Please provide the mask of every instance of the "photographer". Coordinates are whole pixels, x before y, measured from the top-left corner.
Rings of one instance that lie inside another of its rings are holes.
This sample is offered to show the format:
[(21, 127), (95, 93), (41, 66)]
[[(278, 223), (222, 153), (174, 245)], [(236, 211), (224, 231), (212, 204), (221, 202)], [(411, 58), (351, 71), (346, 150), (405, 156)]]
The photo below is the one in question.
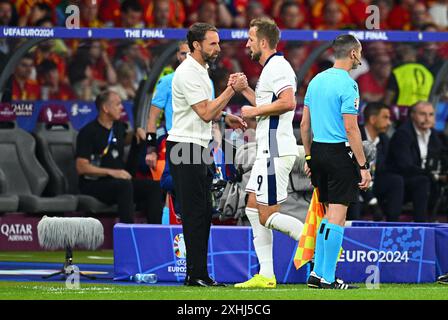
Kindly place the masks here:
[(439, 181), (443, 181), (444, 177), (433, 173), (433, 163), (439, 161), (442, 150), (442, 143), (433, 128), (435, 123), (435, 111), (433, 105), (429, 102), (420, 101), (411, 107), (410, 112), (410, 119), (398, 128), (391, 140), (387, 162), (393, 172), (399, 174), (403, 177), (405, 186), (405, 200), (412, 200), (414, 212), (414, 221), (419, 222), (424, 222), (428, 221), (428, 212), (434, 204), (438, 196), (437, 192)]

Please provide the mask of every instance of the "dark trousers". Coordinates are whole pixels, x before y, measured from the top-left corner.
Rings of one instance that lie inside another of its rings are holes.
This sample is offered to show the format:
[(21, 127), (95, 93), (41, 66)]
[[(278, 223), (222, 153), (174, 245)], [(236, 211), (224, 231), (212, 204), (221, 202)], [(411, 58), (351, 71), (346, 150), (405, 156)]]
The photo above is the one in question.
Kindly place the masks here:
[[(402, 210), (404, 195), (404, 181), (402, 176), (392, 173), (385, 173), (380, 175), (376, 175), (374, 179), (373, 188), (360, 193), (363, 201), (364, 207), (375, 197), (377, 198), (379, 206), (387, 221), (398, 221)], [(358, 201), (358, 202), (350, 204), (347, 216), (348, 220), (359, 220), (361, 217), (361, 213), (363, 209), (363, 205)]]
[(431, 186), (431, 180), (429, 176), (423, 175), (415, 175), (417, 176), (404, 177), (405, 187), (405, 201), (412, 201), (413, 205), (414, 215), (414, 222), (427, 222), (427, 215)]
[(386, 173), (379, 175), (375, 176), (373, 188), (373, 193), (377, 198), (379, 202), (381, 208), (386, 217), (387, 221), (398, 221), (401, 214), (404, 196), (404, 182), (403, 177), (397, 174), (391, 173)]
[(118, 204), (118, 211), (120, 218), (120, 222), (125, 223), (134, 223), (134, 205), (137, 204), (137, 207), (141, 207), (146, 216), (148, 224), (160, 224), (162, 215), (162, 206), (163, 206), (160, 186), (158, 182), (150, 180), (138, 179), (127, 180), (123, 179), (105, 178), (95, 180), (84, 180), (80, 182), (80, 193), (92, 196), (109, 205)]
[[(212, 209), (211, 188), (213, 177), (210, 167), (212, 159), (210, 153), (204, 152), (204, 148), (196, 144), (184, 143), (178, 143), (167, 141), (167, 154), (169, 163), (169, 167), (173, 180), (176, 199), (179, 204), (182, 215), (182, 221), (183, 231), (187, 254), (186, 260), (187, 264), (187, 276), (194, 278), (208, 278), (207, 264), (208, 244), (212, 215)], [(204, 160), (201, 154), (209, 155), (211, 159)], [(201, 159), (194, 163), (193, 156)], [(185, 161), (180, 162), (178, 159), (182, 157)], [(189, 152), (189, 156), (185, 155)]]

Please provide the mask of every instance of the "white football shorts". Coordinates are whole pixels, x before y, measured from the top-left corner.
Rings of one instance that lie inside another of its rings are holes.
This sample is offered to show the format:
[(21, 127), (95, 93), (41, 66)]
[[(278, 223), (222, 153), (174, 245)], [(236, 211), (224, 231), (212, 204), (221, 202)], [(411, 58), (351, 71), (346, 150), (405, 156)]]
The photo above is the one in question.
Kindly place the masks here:
[(285, 201), (287, 197), (287, 190), (289, 182), (289, 176), (297, 156), (281, 156), (283, 157), (267, 158), (259, 158), (255, 160), (248, 183), (246, 187), (246, 192), (255, 193), (257, 202), (262, 205), (267, 205), (269, 206), (279, 204)]

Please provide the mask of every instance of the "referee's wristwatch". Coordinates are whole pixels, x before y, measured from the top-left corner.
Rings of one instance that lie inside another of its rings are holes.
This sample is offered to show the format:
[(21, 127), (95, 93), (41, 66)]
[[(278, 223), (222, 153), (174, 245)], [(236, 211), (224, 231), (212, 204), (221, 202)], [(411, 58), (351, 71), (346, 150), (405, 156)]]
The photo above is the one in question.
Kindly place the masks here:
[(360, 167), (360, 170), (368, 170), (370, 169), (370, 165), (368, 161), (366, 161), (364, 165), (358, 167)]
[(156, 133), (149, 133), (149, 131), (146, 135), (146, 146), (149, 147), (157, 148), (157, 138)]

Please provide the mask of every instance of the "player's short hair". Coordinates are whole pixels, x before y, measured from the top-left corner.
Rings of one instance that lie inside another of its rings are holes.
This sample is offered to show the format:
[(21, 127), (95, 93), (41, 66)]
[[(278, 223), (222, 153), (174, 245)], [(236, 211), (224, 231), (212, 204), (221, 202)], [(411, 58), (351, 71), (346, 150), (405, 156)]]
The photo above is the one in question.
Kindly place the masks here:
[(210, 24), (206, 23), (198, 22), (199, 23), (194, 23), (189, 29), (187, 35), (187, 41), (191, 52), (194, 52), (194, 48), (193, 43), (195, 41), (202, 42), (205, 38), (207, 31), (211, 31), (218, 32), (218, 29), (214, 26)]
[(347, 34), (343, 34), (345, 35), (340, 35), (333, 41), (333, 45), (332, 46), (334, 51), (334, 55), (336, 59), (342, 59), (348, 57), (353, 49), (358, 49), (361, 45), (359, 41), (355, 36)]
[(108, 102), (111, 95), (113, 94), (117, 94), (115, 91), (111, 90), (104, 90), (98, 94), (95, 100), (95, 105), (98, 111), (100, 111), (102, 106)]
[(365, 122), (367, 122), (370, 117), (379, 115), (382, 109), (389, 109), (389, 108), (385, 103), (379, 102), (369, 102), (365, 107), (363, 111), (364, 121)]
[(267, 40), (270, 48), (275, 49), (280, 39), (280, 31), (274, 20), (266, 17), (262, 17), (253, 19), (250, 23), (250, 27), (256, 27), (256, 34), (258, 39), (263, 39), (263, 38)]

